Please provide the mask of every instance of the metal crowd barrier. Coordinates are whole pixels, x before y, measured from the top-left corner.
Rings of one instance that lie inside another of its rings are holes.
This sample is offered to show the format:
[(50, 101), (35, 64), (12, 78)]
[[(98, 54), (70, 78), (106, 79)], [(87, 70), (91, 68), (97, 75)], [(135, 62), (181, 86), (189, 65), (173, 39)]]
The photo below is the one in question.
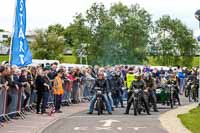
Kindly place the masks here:
[[(82, 102), (84, 100), (90, 100), (91, 96), (90, 91), (91, 93), (91, 89), (94, 83), (94, 80), (88, 79), (84, 79), (79, 82), (76, 81), (72, 82), (74, 81), (69, 81), (69, 80), (65, 82), (63, 86), (64, 90), (64, 94), (62, 98), (62, 103), (66, 103), (67, 102), (71, 103), (72, 100), (77, 100), (75, 101)], [(47, 103), (51, 103), (52, 102), (53, 92), (51, 92), (49, 98), (49, 102)]]
[(3, 120), (7, 120), (7, 118), (5, 114), (6, 108), (6, 93), (4, 92), (6, 92), (5, 88), (0, 88), (0, 119), (1, 123)]
[(22, 90), (20, 89), (18, 90), (10, 88), (7, 91), (7, 100), (6, 105), (7, 103), (6, 111), (6, 115), (10, 118), (16, 117), (18, 115), (23, 119), (25, 118), (24, 114), (21, 112), (22, 96)]
[(22, 94), (21, 90), (16, 90), (9, 88), (8, 90), (4, 88), (0, 88), (0, 122), (7, 122), (11, 121), (11, 119), (17, 116), (19, 116), (23, 119), (25, 118), (24, 114), (21, 112)]
[(85, 99), (86, 99), (90, 100), (92, 96), (90, 92), (91, 92), (91, 90), (95, 82), (95, 79), (86, 79), (85, 81), (84, 79), (83, 86), (83, 94), (82, 98)]
[[(0, 123), (3, 122), (7, 122), (11, 120), (13, 118), (17, 116), (19, 116), (23, 119), (25, 119), (25, 112), (28, 109), (29, 112), (34, 113), (35, 108), (34, 105), (36, 103), (37, 99), (37, 92), (36, 90), (32, 90), (30, 96), (26, 105), (24, 109), (23, 106), (23, 105), (25, 97), (24, 89), (22, 88), (21, 88), (18, 90), (10, 88), (7, 90), (3, 88), (0, 88)], [(92, 86), (94, 85), (95, 81), (96, 80), (90, 79), (82, 79), (80, 82), (67, 80), (63, 85), (64, 90), (64, 94), (62, 98), (62, 103), (67, 103), (65, 102), (72, 103), (70, 102), (74, 99), (72, 98), (76, 98), (76, 100), (80, 100), (77, 102), (81, 102), (85, 100), (90, 100), (92, 96), (92, 94), (90, 94)], [(51, 108), (53, 104), (54, 106), (54, 96), (52, 88), (51, 90), (50, 88), (48, 101), (48, 105), (47, 107)]]

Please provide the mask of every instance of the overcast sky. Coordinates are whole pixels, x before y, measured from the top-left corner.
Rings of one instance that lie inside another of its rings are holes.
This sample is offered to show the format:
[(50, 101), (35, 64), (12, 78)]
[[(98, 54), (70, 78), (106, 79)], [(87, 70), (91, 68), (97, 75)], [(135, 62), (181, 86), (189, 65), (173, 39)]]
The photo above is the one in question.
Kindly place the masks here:
[[(197, 9), (200, 9), (200, 0), (27, 0), (27, 30), (32, 30), (36, 28), (45, 28), (49, 26), (47, 25), (58, 23), (62, 24), (66, 27), (73, 20), (73, 16), (78, 12), (84, 12), (90, 7), (92, 3), (97, 2), (101, 2), (105, 4), (108, 9), (111, 3), (120, 1), (125, 4), (129, 5), (137, 3), (146, 9), (152, 16), (154, 20), (158, 19), (161, 15), (168, 14), (174, 18), (178, 18), (191, 29), (195, 30), (195, 35), (200, 34), (198, 27), (198, 21), (194, 18), (194, 14)], [(14, 12), (15, 0), (0, 0), (0, 28), (10, 31), (12, 30)]]

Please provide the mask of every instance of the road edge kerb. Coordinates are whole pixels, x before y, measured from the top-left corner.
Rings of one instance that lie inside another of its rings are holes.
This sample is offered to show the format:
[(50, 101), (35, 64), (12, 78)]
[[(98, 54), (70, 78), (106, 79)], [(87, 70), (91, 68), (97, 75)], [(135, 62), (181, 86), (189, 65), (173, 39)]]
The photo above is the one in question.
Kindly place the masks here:
[(177, 117), (179, 114), (183, 114), (187, 113), (192, 109), (196, 108), (199, 105), (196, 103), (192, 103), (194, 104), (191, 104), (183, 106), (178, 107), (177, 109), (171, 110), (165, 113), (160, 115), (159, 119), (161, 123), (162, 127), (170, 133), (191, 133), (191, 131), (186, 128), (181, 122), (181, 120)]
[[(80, 109), (79, 110), (69, 114), (63, 114), (59, 116), (53, 120), (48, 122), (46, 125), (41, 125), (43, 126), (36, 128), (38, 129), (34, 129), (31, 133), (41, 133), (47, 128), (58, 121), (67, 117), (71, 116), (80, 112), (82, 112), (88, 109), (88, 107), (82, 107), (84, 108)], [(63, 113), (65, 113), (64, 111)]]

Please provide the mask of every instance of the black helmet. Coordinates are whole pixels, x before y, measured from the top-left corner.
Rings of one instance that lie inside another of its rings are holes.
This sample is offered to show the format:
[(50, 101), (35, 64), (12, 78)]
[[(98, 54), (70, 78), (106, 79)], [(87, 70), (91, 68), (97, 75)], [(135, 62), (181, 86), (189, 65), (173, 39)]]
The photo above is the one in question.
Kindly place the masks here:
[(116, 72), (112, 71), (114, 72), (111, 72), (111, 76), (114, 77), (116, 77)]
[(134, 74), (136, 80), (139, 80), (141, 76), (140, 73), (138, 73), (138, 72)]

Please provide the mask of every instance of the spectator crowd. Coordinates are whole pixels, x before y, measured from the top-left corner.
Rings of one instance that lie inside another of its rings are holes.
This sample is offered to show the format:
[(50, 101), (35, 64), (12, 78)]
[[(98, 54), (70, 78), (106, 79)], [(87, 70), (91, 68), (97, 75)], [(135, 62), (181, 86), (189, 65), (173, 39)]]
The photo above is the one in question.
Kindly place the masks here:
[[(18, 112), (23, 112), (36, 110), (36, 114), (43, 114), (47, 113), (46, 109), (51, 105), (55, 105), (54, 106), (55, 113), (62, 113), (61, 106), (70, 106), (73, 104), (77, 104), (81, 102), (89, 101), (91, 98), (91, 89), (94, 84), (97, 77), (98, 73), (102, 72), (107, 79), (111, 79), (113, 70), (121, 78), (122, 82), (122, 88), (126, 88), (126, 76), (130, 69), (134, 73), (138, 73), (142, 74), (149, 71), (156, 80), (154, 81), (159, 82), (161, 75), (166, 75), (174, 73), (179, 77), (179, 83), (180, 94), (183, 94), (185, 82), (188, 75), (195, 75), (198, 79), (199, 72), (199, 68), (187, 69), (189, 68), (182, 69), (181, 67), (173, 68), (168, 68), (168, 70), (153, 68), (149, 66), (140, 67), (128, 66), (122, 66), (122, 65), (102, 67), (97, 66), (91, 67), (92, 66), (82, 67), (73, 67), (67, 68), (63, 65), (59, 65), (56, 63), (52, 64), (47, 64), (44, 66), (42, 65), (25, 67), (9, 66), (8, 64), (0, 65), (0, 121), (3, 122), (6, 118), (10, 118), (14, 119), (19, 117)], [(123, 92), (122, 97), (127, 97)], [(121, 105), (123, 108), (123, 101)]]

